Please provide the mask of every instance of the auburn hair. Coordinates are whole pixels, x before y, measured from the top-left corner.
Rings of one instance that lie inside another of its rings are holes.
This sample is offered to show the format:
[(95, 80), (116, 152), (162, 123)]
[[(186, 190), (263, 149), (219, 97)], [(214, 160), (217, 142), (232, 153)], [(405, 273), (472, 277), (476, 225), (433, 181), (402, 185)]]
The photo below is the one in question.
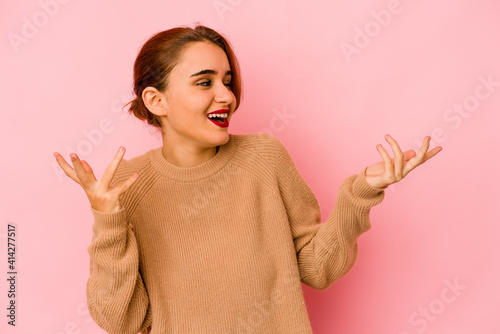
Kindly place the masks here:
[(156, 127), (161, 128), (161, 124), (159, 118), (148, 110), (142, 98), (142, 92), (147, 87), (153, 87), (162, 92), (166, 89), (170, 72), (180, 60), (183, 51), (189, 43), (196, 42), (211, 42), (218, 46), (226, 53), (232, 74), (232, 79), (231, 90), (235, 96), (236, 100), (235, 111), (240, 104), (242, 93), (242, 87), (239, 64), (230, 43), (220, 34), (214, 30), (202, 25), (198, 25), (194, 28), (186, 27), (177, 27), (157, 33), (144, 43), (134, 63), (133, 76), (133, 90), (135, 94), (135, 98), (124, 106), (131, 104), (128, 111), (134, 114), (137, 118), (147, 121), (147, 123)]

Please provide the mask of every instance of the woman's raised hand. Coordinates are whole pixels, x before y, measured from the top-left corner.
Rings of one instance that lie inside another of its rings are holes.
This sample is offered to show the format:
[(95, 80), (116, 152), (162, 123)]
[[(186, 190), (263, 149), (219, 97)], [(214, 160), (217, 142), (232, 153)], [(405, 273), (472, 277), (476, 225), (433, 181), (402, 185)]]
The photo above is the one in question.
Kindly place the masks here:
[(71, 153), (70, 155), (74, 169), (70, 166), (58, 152), (54, 152), (55, 159), (67, 176), (79, 184), (84, 190), (91, 203), (91, 206), (94, 210), (105, 213), (112, 213), (120, 211), (122, 208), (119, 202), (119, 196), (129, 188), (138, 178), (138, 174), (134, 174), (126, 180), (114, 188), (110, 189), (110, 183), (125, 153), (125, 148), (121, 147), (120, 148), (102, 176), (101, 180), (97, 180), (90, 165), (85, 160), (80, 160), (76, 153)]
[(384, 160), (366, 168), (366, 181), (372, 186), (376, 188), (385, 188), (392, 184), (400, 181), (412, 170), (434, 156), (443, 149), (441, 146), (436, 147), (428, 152), (427, 152), (430, 140), (430, 136), (425, 137), (422, 145), (417, 154), (412, 150), (406, 151), (403, 153), (394, 138), (391, 137), (387, 134), (385, 138), (390, 144), (395, 157), (393, 160), (381, 145), (377, 145), (377, 149)]

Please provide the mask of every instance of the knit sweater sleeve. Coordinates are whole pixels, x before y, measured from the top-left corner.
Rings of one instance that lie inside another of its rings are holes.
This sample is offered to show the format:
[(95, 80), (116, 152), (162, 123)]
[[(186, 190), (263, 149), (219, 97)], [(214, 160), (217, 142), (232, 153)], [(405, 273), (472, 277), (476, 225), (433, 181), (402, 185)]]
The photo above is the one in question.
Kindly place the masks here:
[(126, 334), (147, 333), (147, 329), (151, 324), (151, 308), (148, 296), (139, 268), (139, 259), (137, 242), (133, 231), (127, 223), (126, 209), (111, 214), (99, 212), (91, 208), (94, 218), (92, 242), (88, 248), (90, 256), (90, 276), (87, 282), (86, 290), (89, 313), (97, 324), (109, 333), (114, 334)]
[(311, 190), (299, 173), (291, 157), (285, 147), (276, 137), (271, 140), (275, 148), (275, 165), (280, 191), (288, 216), (296, 253), (301, 281), (311, 287), (321, 290), (327, 289), (331, 284), (349, 271), (352, 267), (357, 257), (357, 238), (363, 233), (370, 229), (369, 212), (371, 207), (381, 202), (384, 197), (384, 189), (371, 187), (367, 182), (365, 176), (366, 168), (357, 174), (347, 177), (341, 184), (334, 207), (326, 222), (321, 223), (321, 214), (318, 202)]

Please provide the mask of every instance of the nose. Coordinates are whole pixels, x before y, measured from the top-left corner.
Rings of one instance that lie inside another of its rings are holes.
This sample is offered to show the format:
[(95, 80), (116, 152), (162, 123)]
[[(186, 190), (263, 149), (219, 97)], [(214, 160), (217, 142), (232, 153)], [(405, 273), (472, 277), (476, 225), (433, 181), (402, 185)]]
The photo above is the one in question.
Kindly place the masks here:
[(232, 105), (234, 104), (236, 100), (234, 95), (230, 88), (226, 86), (225, 86), (223, 82), (220, 82), (216, 87), (215, 96), (214, 100), (219, 103), (224, 104), (228, 105), (226, 106)]

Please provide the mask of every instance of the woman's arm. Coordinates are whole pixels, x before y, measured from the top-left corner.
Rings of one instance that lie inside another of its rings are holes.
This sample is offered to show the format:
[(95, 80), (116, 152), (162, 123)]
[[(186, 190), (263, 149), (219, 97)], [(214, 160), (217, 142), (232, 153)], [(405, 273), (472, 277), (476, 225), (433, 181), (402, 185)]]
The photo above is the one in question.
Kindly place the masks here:
[(370, 208), (380, 203), (384, 197), (384, 190), (391, 184), (399, 181), (403, 178), (412, 170), (437, 154), (443, 147), (438, 147), (428, 152), (430, 137), (426, 137), (419, 152), (409, 151), (403, 153), (394, 139), (387, 135), (386, 138), (391, 145), (396, 156), (393, 160), (379, 144), (378, 148), (382, 156), (383, 161), (365, 168), (359, 173), (348, 177), (341, 184), (333, 210), (325, 223), (321, 223), (321, 217), (319, 205), (314, 195), (298, 171), (292, 159), (283, 144), (274, 137), (272, 141), (276, 147), (275, 165), (280, 185), (280, 190), (284, 204), (289, 215), (290, 226), (296, 250), (298, 264), (302, 282), (317, 289), (325, 289), (351, 269), (357, 257), (357, 238), (371, 227), (369, 217)]
[(87, 248), (90, 255), (90, 276), (87, 283), (86, 293), (89, 312), (97, 324), (109, 333), (124, 334), (128, 333), (135, 334), (146, 329), (151, 323), (151, 312), (149, 300), (139, 269), (139, 261), (138, 248), (135, 235), (127, 221), (126, 211), (120, 204), (119, 197), (133, 185), (138, 177), (137, 173), (124, 179), (114, 177), (117, 170), (121, 164), (125, 151), (121, 146), (99, 182), (96, 178), (90, 165), (75, 154), (70, 154), (74, 169), (69, 165), (59, 153), (54, 153), (56, 160), (67, 176), (79, 184), (84, 190), (90, 202), (95, 221), (93, 227), (93, 235), (91, 245)]
[(274, 136), (271, 140), (275, 154), (272, 160), (278, 178), (280, 193), (289, 218), (290, 227), (296, 252), (299, 271), (302, 282), (314, 288), (322, 290), (327, 288), (336, 280), (343, 276), (353, 265), (357, 256), (357, 238), (370, 228), (369, 215), (369, 209), (383, 200), (384, 196), (383, 189), (375, 188), (369, 185), (364, 176), (365, 170), (344, 180), (340, 188), (334, 208), (326, 222), (321, 224), (320, 208), (316, 198), (298, 171), (285, 146)]
[(126, 220), (126, 213), (125, 208), (116, 213), (108, 214), (99, 212), (91, 208), (95, 221), (93, 227), (93, 234), (92, 241), (88, 249), (90, 256), (90, 276), (87, 283), (87, 303), (90, 315), (99, 326), (111, 334), (135, 334), (143, 331), (151, 325), (151, 307), (146, 289), (141, 275), (139, 271), (139, 259), (137, 243), (134, 232)]
[[(325, 223), (320, 223), (320, 207), (315, 204), (309, 204), (296, 200), (291, 204), (290, 199), (286, 200), (292, 212), (297, 212), (296, 217), (292, 219), (292, 228), (301, 278), (302, 282), (316, 289), (324, 290), (344, 275), (353, 267), (358, 253), (357, 238), (371, 228), (369, 217), (370, 208), (380, 203), (383, 199), (385, 194), (383, 190), (371, 187), (366, 181), (363, 171), (358, 174), (349, 176), (341, 184), (334, 207)], [(303, 188), (302, 196), (309, 197), (314, 196), (309, 188)], [(303, 214), (297, 214), (300, 210)]]

